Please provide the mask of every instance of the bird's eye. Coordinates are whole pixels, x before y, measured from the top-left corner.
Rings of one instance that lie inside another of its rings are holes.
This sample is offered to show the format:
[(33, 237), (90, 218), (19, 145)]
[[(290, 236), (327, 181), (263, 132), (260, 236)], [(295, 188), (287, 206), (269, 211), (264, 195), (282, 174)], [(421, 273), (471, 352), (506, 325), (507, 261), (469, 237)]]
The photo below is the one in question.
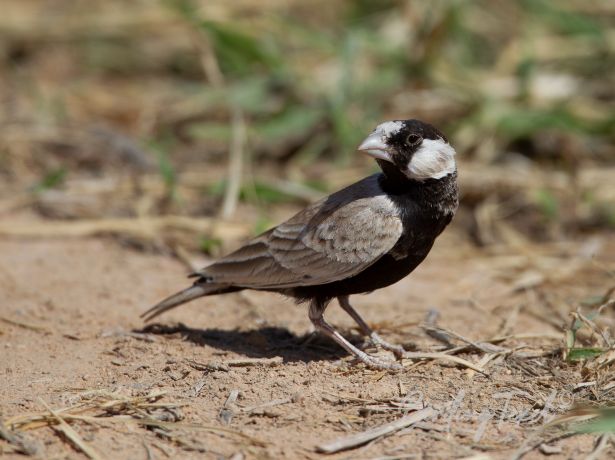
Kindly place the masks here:
[(415, 146), (419, 144), (423, 139), (420, 135), (416, 134), (409, 134), (406, 140), (406, 144), (409, 146)]

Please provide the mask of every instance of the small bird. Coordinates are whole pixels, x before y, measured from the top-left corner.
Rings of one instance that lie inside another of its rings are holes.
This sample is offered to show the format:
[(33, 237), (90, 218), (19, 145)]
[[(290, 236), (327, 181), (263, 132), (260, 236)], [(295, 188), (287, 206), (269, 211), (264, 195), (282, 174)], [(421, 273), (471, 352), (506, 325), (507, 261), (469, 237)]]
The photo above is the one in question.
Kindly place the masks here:
[(200, 297), (239, 291), (245, 289), (276, 292), (296, 299), (298, 303), (309, 302), (309, 317), (315, 328), (331, 338), (368, 367), (379, 369), (397, 369), (401, 367), (397, 362), (370, 355), (354, 346), (325, 320), (323, 315), (330, 300), (337, 298), (339, 305), (350, 315), (373, 344), (391, 352), (400, 359), (405, 351), (402, 347), (387, 342), (371, 329), (349, 302), (349, 295), (370, 292), (397, 282), (413, 271), (426, 257), (438, 236), (451, 221), (458, 207), (457, 172), (454, 149), (443, 134), (430, 124), (414, 119), (382, 122), (357, 148), (375, 159), (382, 171), (361, 180), (309, 206), (285, 222), (265, 232), (216, 262), (190, 275), (197, 279), (192, 286), (163, 300), (142, 315), (147, 321), (175, 307)]

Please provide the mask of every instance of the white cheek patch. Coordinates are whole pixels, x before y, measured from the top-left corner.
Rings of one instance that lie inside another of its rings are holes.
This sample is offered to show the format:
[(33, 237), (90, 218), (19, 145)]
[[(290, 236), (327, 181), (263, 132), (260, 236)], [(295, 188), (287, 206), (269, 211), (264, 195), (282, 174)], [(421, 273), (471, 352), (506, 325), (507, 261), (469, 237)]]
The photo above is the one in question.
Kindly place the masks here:
[(455, 151), (451, 146), (442, 139), (433, 140), (429, 139), (424, 139), (420, 147), (413, 155), (405, 173), (407, 177), (417, 180), (440, 179), (456, 171)]

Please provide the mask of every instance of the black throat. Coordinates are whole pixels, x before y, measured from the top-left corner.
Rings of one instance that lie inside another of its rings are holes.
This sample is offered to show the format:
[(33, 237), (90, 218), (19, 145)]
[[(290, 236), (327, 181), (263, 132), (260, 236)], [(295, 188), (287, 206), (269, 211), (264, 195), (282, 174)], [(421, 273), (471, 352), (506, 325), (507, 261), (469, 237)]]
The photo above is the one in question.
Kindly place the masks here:
[(415, 203), (428, 208), (437, 209), (445, 214), (454, 214), (458, 206), (458, 198), (457, 175), (456, 171), (440, 179), (427, 179), (423, 181), (414, 180), (409, 178), (402, 173), (397, 166), (384, 160), (376, 159), (383, 173), (380, 180), (380, 185), (385, 192), (392, 196), (397, 196), (403, 200), (410, 199)]
[(417, 181), (410, 179), (402, 173), (398, 167), (391, 162), (379, 159), (375, 159), (380, 167), (384, 175), (381, 185), (386, 192), (397, 194), (406, 192), (410, 188), (412, 188)]

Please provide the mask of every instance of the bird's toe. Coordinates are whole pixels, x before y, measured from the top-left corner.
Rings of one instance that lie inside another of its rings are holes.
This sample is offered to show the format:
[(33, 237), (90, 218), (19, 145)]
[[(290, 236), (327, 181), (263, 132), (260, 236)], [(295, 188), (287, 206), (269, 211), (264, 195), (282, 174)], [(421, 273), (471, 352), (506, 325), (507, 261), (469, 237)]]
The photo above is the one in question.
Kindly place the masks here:
[(406, 351), (405, 350), (402, 346), (389, 344), (389, 347), (383, 347), (386, 349), (391, 352), (395, 355), (397, 359), (401, 359), (402, 358)]
[(403, 366), (396, 362), (376, 357), (369, 355), (365, 355), (367, 356), (359, 358), (366, 366), (372, 369), (383, 370), (393, 370), (398, 371), (404, 368)]
[(381, 348), (391, 352), (395, 355), (397, 359), (401, 359), (406, 351), (402, 346), (390, 343), (381, 338), (377, 333), (373, 332), (370, 336), (371, 341), (377, 346), (381, 347)]

